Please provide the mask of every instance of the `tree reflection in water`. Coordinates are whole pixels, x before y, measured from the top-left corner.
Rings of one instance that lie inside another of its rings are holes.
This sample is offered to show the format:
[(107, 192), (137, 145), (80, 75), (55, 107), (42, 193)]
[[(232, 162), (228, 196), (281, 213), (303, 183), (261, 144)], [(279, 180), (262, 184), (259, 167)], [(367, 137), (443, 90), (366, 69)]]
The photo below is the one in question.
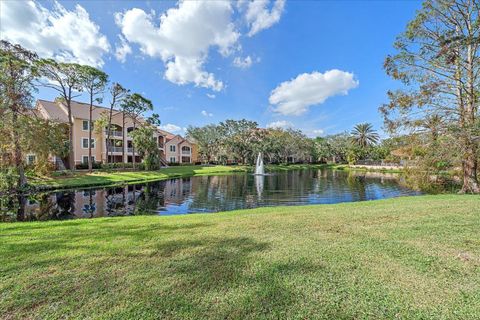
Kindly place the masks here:
[(325, 169), (311, 170), (294, 170), (261, 177), (245, 174), (240, 174), (183, 178), (132, 185), (103, 188), (32, 194), (0, 197), (0, 219), (6, 221), (59, 220), (63, 219), (150, 214), (182, 214), (198, 212), (214, 212), (263, 206), (315, 204), (370, 200), (407, 195), (419, 194), (401, 185), (397, 175), (389, 174), (348, 172)]

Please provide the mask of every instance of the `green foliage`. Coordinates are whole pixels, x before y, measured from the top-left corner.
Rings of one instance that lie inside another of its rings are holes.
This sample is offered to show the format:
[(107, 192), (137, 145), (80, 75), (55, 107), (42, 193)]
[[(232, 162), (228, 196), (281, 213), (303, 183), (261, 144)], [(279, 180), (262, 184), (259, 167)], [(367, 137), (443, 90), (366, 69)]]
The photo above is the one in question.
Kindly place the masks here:
[(358, 124), (354, 127), (351, 133), (353, 143), (358, 146), (365, 149), (366, 148), (376, 145), (380, 139), (378, 134), (373, 128), (372, 124), (366, 123)]
[(2, 167), (4, 166), (0, 167), (0, 191), (4, 191), (13, 190), (17, 188), (17, 184), (19, 177), (17, 170), (13, 167)]
[(156, 139), (154, 134), (156, 127), (147, 124), (138, 128), (131, 133), (133, 143), (140, 156), (144, 157), (143, 158), (143, 163), (146, 170), (157, 170), (160, 166), (159, 152)]
[(264, 154), (266, 161), (273, 163), (287, 162), (289, 157), (293, 157), (300, 161), (309, 161), (314, 151), (313, 142), (299, 130), (267, 129), (258, 128), (258, 123), (244, 119), (242, 120), (227, 120), (216, 125), (212, 124), (202, 127), (189, 127), (187, 131), (187, 136), (196, 142), (199, 148), (199, 152), (203, 159), (208, 162), (214, 161), (225, 164), (228, 160), (245, 164), (253, 164), (259, 152)]
[[(403, 33), (398, 36), (394, 45), (396, 53), (385, 58), (384, 68), (387, 74), (393, 78), (402, 82), (406, 87), (388, 93), (389, 101), (380, 108), (387, 130), (393, 133), (399, 132), (407, 132), (412, 135), (422, 135), (422, 141), (417, 160), (422, 168), (429, 166), (427, 172), (457, 161), (457, 155), (461, 158), (458, 164), (462, 169), (461, 177), (463, 182), (462, 192), (480, 193), (480, 188), (477, 176), (479, 140), (475, 128), (479, 117), (480, 55), (479, 37), (480, 33), (480, 3), (476, 0), (427, 0)], [(437, 148), (451, 150), (450, 159), (431, 159), (433, 153), (428, 150), (432, 144), (437, 144)], [(449, 136), (448, 144), (437, 143), (440, 136)]]

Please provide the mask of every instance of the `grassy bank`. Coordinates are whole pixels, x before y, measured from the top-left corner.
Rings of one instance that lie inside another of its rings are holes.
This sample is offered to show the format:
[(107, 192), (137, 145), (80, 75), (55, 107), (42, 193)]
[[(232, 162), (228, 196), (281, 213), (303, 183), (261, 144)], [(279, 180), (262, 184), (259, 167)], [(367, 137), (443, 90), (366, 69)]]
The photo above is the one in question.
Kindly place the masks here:
[[(29, 181), (32, 185), (38, 188), (47, 190), (52, 189), (58, 189), (112, 185), (124, 183), (146, 182), (150, 181), (192, 176), (205, 175), (217, 175), (253, 171), (253, 168), (248, 166), (175, 166), (154, 171), (114, 171), (110, 172), (104, 171), (97, 171), (92, 173), (82, 172), (70, 173), (64, 176), (58, 176), (39, 178)], [(314, 168), (327, 168), (342, 169), (346, 167), (345, 165), (321, 165), (296, 164), (292, 165), (267, 165), (267, 171), (281, 171)]]
[(217, 214), (206, 214), (171, 217), (144, 216), (55, 222), (0, 224), (0, 318), (14, 319), (99, 318), (130, 319), (255, 319), (259, 318), (334, 319), (480, 319), (480, 200), (478, 196), (441, 195), (319, 206), (266, 208)]
[(237, 172), (244, 172), (248, 171), (248, 167), (242, 166), (172, 166), (174, 167), (165, 168), (155, 171), (115, 171), (109, 172), (103, 171), (99, 171), (91, 173), (85, 172), (78, 172), (64, 176), (48, 177), (31, 181), (32, 185), (38, 188), (45, 189), (56, 189), (82, 187), (109, 185), (124, 183), (144, 182), (174, 178), (201, 175), (210, 175), (227, 174)]

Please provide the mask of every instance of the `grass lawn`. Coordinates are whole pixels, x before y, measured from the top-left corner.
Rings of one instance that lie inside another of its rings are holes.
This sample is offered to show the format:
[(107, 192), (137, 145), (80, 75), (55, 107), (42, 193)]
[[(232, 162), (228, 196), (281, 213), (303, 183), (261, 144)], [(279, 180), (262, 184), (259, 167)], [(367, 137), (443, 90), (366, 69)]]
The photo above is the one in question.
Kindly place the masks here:
[(156, 171), (113, 171), (111, 172), (99, 171), (91, 173), (85, 172), (77, 172), (72, 175), (46, 178), (34, 180), (31, 181), (32, 185), (45, 189), (54, 189), (110, 185), (124, 183), (145, 182), (149, 181), (199, 175), (213, 175), (226, 174), (236, 172), (244, 172), (248, 171), (248, 167), (242, 166), (173, 166), (168, 168), (164, 168)]
[(9, 223), (0, 224), (0, 318), (9, 319), (103, 318), (108, 319), (293, 319), (480, 319), (480, 196), (441, 195), (331, 205), (265, 208), (216, 214), (203, 214), (171, 217), (143, 216), (55, 222)]
[[(174, 166), (154, 171), (114, 171), (110, 172), (102, 171), (98, 171), (91, 173), (78, 171), (71, 175), (64, 176), (46, 177), (29, 181), (32, 185), (41, 189), (58, 189), (95, 186), (110, 185), (125, 183), (145, 182), (150, 181), (182, 177), (202, 175), (217, 175), (253, 171), (253, 168), (248, 166)], [(347, 167), (346, 165), (321, 165), (296, 164), (292, 165), (267, 165), (267, 171), (281, 171), (312, 168), (324, 168), (343, 169)]]

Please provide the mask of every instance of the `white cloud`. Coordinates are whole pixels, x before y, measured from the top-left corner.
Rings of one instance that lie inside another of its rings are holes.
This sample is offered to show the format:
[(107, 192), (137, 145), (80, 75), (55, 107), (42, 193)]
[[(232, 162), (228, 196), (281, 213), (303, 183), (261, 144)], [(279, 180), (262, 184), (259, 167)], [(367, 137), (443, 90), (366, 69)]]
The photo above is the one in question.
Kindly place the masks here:
[(285, 120), (282, 120), (278, 121), (272, 122), (266, 125), (267, 128), (283, 128), (281, 129), (292, 128), (293, 126), (294, 125), (290, 122)]
[(248, 56), (245, 58), (235, 57), (234, 61), (233, 59), (233, 63), (236, 67), (243, 68), (249, 68), (252, 64), (253, 62), (251, 57), (249, 56)]
[(176, 133), (184, 131), (184, 128), (181, 127), (173, 124), (168, 123), (168, 124), (159, 126), (161, 127), (159, 128), (168, 132)]
[(143, 53), (152, 57), (158, 57), (164, 62), (166, 69), (164, 76), (167, 80), (180, 85), (192, 83), (198, 86), (220, 91), (224, 86), (223, 82), (215, 78), (214, 74), (204, 70), (204, 65), (207, 60), (210, 48), (216, 48), (221, 55), (227, 56), (238, 48), (237, 43), (240, 34), (236, 31), (235, 26), (231, 21), (233, 10), (230, 2), (224, 1), (179, 1), (178, 6), (168, 10), (158, 18), (153, 11), (150, 15), (138, 8), (131, 9), (123, 13), (116, 13), (115, 18), (117, 24), (121, 29), (123, 35), (129, 42), (138, 44)]
[(38, 53), (42, 57), (50, 57), (67, 62), (75, 62), (100, 67), (104, 64), (103, 55), (110, 51), (110, 45), (107, 39), (100, 31), (98, 25), (91, 21), (88, 12), (81, 6), (77, 4), (73, 11), (69, 11), (56, 1), (51, 11), (34, 1), (2, 1), (0, 13), (0, 34), (2, 39), (19, 44)]
[(324, 134), (324, 130), (320, 129), (314, 129), (312, 132), (317, 135), (322, 135)]
[[(245, 16), (247, 23), (250, 28), (250, 30), (247, 35), (251, 37), (262, 30), (269, 28), (276, 23), (278, 23), (284, 10), (285, 0), (276, 0), (269, 10), (270, 2), (269, 0), (256, 0), (248, 2), (247, 9)], [(240, 2), (239, 7), (244, 6)]]
[(116, 55), (117, 60), (123, 63), (126, 61), (126, 57), (127, 55), (132, 53), (132, 50), (130, 46), (126, 40), (123, 36), (119, 35), (120, 40), (120, 44), (116, 44), (115, 57)]
[(308, 111), (309, 106), (321, 104), (331, 97), (337, 95), (347, 95), (349, 90), (355, 88), (359, 85), (358, 81), (354, 79), (354, 74), (334, 69), (323, 73), (316, 72), (300, 74), (294, 79), (282, 83), (273, 90), (269, 98), (270, 104), (275, 106), (273, 111), (285, 115), (301, 115)]
[(210, 113), (205, 110), (202, 110), (201, 113), (202, 115), (208, 117), (212, 117), (213, 115), (213, 113)]
[(207, 93), (206, 96), (211, 99), (215, 99), (216, 97), (216, 95), (215, 94), (211, 94)]

